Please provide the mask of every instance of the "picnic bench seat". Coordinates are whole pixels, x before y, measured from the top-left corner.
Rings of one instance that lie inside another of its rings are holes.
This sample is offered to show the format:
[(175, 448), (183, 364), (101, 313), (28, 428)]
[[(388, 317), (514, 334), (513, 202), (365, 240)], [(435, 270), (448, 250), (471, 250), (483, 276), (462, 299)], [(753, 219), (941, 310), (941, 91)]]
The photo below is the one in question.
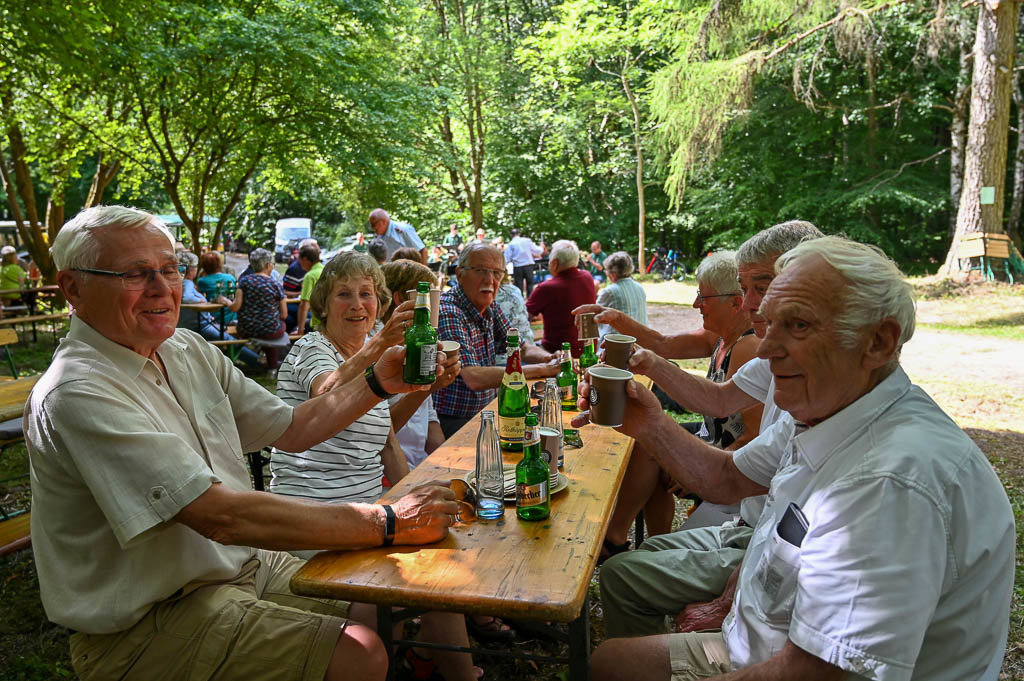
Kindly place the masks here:
[(18, 316), (0, 319), (0, 328), (12, 327), (18, 325), (31, 324), (33, 335), (33, 342), (37, 342), (37, 333), (36, 324), (39, 322), (53, 322), (52, 327), (55, 345), (57, 341), (57, 327), (55, 322), (67, 320), (69, 315), (66, 312), (62, 313), (22, 316)]
[(4, 520), (0, 521), (0, 557), (28, 547), (31, 543), (30, 530), (30, 512), (25, 512), (17, 515), (13, 515)]

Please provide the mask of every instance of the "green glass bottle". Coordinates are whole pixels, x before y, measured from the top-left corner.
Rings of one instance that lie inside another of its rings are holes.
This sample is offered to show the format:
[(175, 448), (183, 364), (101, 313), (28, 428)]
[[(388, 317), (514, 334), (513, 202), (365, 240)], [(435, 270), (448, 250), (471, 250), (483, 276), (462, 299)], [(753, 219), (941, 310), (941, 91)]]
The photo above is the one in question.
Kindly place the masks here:
[(531, 412), (526, 415), (524, 437), (525, 442), (523, 459), (516, 465), (516, 513), (520, 519), (533, 521), (548, 518), (550, 514), (550, 476), (549, 465), (540, 458), (540, 441), (537, 415)]
[(529, 391), (522, 369), (521, 363), (518, 332), (509, 331), (507, 338), (507, 357), (505, 371), (498, 393), (499, 437), (501, 448), (507, 451), (522, 451), (525, 425), (524, 419), (530, 408)]
[(596, 343), (596, 339), (589, 339), (585, 341), (584, 349), (579, 359), (580, 376), (585, 376), (588, 368), (598, 364), (599, 360), (594, 347)]
[(437, 333), (430, 323), (430, 306), (429, 297), (430, 283), (420, 281), (417, 285), (416, 303), (413, 324), (406, 329), (404, 337), (406, 348), (406, 356), (403, 374), (404, 381), (409, 384), (427, 384), (434, 383), (436, 379), (437, 353)]
[(570, 411), (576, 409), (577, 396), (577, 379), (573, 370), (571, 350), (569, 342), (563, 342), (561, 353), (561, 366), (560, 371), (556, 378), (560, 393), (562, 411)]

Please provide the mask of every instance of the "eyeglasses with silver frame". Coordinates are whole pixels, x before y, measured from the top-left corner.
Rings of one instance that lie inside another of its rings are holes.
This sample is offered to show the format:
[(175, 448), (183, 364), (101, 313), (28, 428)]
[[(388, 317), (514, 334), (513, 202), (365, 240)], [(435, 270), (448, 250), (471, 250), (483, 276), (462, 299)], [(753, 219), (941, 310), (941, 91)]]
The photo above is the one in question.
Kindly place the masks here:
[(182, 286), (183, 276), (187, 269), (185, 265), (175, 264), (158, 269), (143, 268), (120, 272), (111, 271), (92, 268), (73, 268), (74, 271), (103, 276), (118, 277), (124, 289), (129, 290), (142, 290), (159, 274), (167, 285), (171, 287)]

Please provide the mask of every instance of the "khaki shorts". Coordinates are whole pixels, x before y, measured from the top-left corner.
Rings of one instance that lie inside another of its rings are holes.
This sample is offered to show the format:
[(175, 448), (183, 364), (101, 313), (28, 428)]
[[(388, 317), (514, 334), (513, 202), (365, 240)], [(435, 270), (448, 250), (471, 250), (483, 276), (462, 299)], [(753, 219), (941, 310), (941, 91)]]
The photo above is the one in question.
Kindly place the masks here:
[(670, 663), (673, 681), (692, 681), (696, 679), (704, 679), (732, 671), (727, 649), (721, 632), (687, 633), (670, 635), (669, 642)]
[(289, 580), (305, 562), (285, 553), (259, 550), (236, 578), (228, 582), (190, 584), (170, 598), (155, 604), (135, 626), (123, 632), (102, 635), (72, 634), (70, 643), (73, 666), (83, 681), (118, 678), (154, 681), (185, 681), (242, 679), (246, 681), (273, 680), (322, 681), (339, 637), (345, 627), (349, 603), (296, 596), (289, 590)]

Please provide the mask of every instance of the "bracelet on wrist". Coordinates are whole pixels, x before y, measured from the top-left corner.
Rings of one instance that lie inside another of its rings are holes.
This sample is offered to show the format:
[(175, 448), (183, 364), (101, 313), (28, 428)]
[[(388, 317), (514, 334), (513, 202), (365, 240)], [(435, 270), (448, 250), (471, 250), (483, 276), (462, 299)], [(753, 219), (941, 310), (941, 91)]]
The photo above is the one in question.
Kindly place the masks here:
[(393, 396), (393, 394), (387, 392), (380, 383), (375, 374), (374, 371), (375, 364), (371, 364), (364, 372), (364, 377), (369, 388), (379, 399), (387, 399)]
[(385, 513), (385, 525), (382, 546), (391, 546), (394, 540), (396, 531), (396, 516), (391, 506), (389, 505), (382, 505)]

